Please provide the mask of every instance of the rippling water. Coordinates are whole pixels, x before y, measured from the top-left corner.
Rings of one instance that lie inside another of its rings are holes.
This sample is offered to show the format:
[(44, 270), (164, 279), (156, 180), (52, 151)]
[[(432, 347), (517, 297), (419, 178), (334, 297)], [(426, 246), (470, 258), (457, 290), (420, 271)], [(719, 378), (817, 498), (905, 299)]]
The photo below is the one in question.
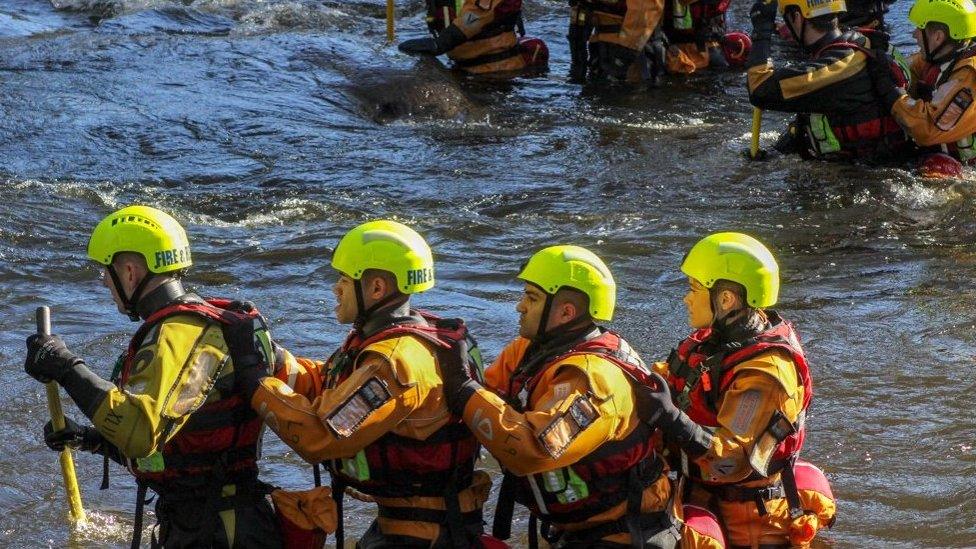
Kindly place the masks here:
[[(248, 296), (263, 308), (286, 347), (325, 357), (345, 334), (331, 317), (329, 250), (345, 230), (364, 220), (388, 216), (411, 224), (428, 237), (436, 253), (440, 284), (418, 301), (425, 307), (466, 317), (490, 356), (515, 334), (517, 285), (511, 280), (522, 260), (541, 246), (567, 241), (592, 247), (612, 265), (621, 288), (618, 327), (649, 358), (661, 358), (688, 330), (680, 301), (685, 283), (677, 268), (684, 251), (709, 230), (736, 229), (754, 233), (777, 250), (785, 276), (781, 308), (803, 333), (817, 385), (805, 455), (825, 469), (840, 501), (839, 521), (823, 542), (834, 547), (976, 547), (976, 445), (973, 331), (976, 220), (970, 182), (949, 185), (918, 180), (909, 171), (803, 163), (791, 158), (751, 164), (743, 160), (750, 117), (742, 74), (732, 72), (677, 78), (656, 93), (597, 93), (567, 84), (566, 9), (561, 1), (532, 2), (527, 8), (527, 28), (548, 42), (555, 58), (550, 76), (504, 83), (461, 80), (432, 63), (405, 57), (383, 43), (383, 6), (377, 2), (214, 0), (192, 2), (58, 0), (77, 10), (57, 11), (41, 0), (4, 0), (0, 5), (0, 333), (0, 362), (9, 380), (0, 386), (0, 422), (5, 438), (0, 455), (0, 539), (3, 546), (127, 546), (134, 496), (132, 482), (117, 469), (111, 490), (99, 491), (100, 460), (76, 456), (85, 501), (95, 526), (68, 537), (56, 460), (39, 439), (47, 408), (41, 387), (22, 373), (23, 339), (33, 328), (34, 306), (52, 305), (55, 329), (105, 376), (134, 326), (117, 314), (83, 254), (90, 229), (108, 211), (137, 201), (172, 211), (192, 234), (197, 265), (191, 278), (206, 295)], [(269, 435), (263, 469), (270, 481), (290, 487), (310, 483), (310, 469)], [(398, 38), (424, 34), (420, 0), (398, 4)], [(360, 534), (371, 518), (368, 509), (354, 509), (347, 518), (349, 537)], [(907, 2), (899, 2), (892, 16), (908, 45)], [(773, 141), (783, 118), (767, 115), (763, 142)], [(733, 8), (733, 27), (747, 27), (746, 2)]]

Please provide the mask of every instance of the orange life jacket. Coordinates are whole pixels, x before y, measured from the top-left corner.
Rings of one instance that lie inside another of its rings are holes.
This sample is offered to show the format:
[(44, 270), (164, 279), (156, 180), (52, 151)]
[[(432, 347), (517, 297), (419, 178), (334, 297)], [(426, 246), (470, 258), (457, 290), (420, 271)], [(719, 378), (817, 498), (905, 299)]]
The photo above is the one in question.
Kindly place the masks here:
[[(642, 422), (624, 440), (608, 442), (584, 458), (559, 472), (565, 475), (573, 475), (586, 486), (587, 495), (571, 501), (560, 501), (556, 495), (544, 490), (534, 490), (531, 483), (541, 486), (546, 484), (545, 473), (518, 478), (518, 488), (515, 492), (515, 499), (545, 521), (564, 524), (578, 522), (597, 515), (621, 503), (634, 490), (641, 491), (660, 477), (663, 466), (654, 449), (653, 429)], [(600, 336), (577, 343), (562, 353), (549, 359), (537, 369), (532, 368), (527, 371), (517, 370), (510, 380), (508, 391), (504, 396), (509, 403), (521, 411), (526, 409), (529, 397), (546, 371), (577, 355), (599, 355), (633, 377), (649, 376), (646, 366), (637, 360), (617, 333), (604, 330)]]

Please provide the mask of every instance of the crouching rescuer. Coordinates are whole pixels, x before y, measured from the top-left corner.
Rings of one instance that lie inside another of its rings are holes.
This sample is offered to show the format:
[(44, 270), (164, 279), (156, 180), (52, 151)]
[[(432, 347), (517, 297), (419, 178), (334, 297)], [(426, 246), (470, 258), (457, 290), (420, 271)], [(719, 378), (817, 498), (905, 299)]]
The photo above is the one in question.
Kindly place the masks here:
[(426, 22), (432, 37), (406, 40), (398, 45), (399, 50), (410, 55), (436, 55), (447, 54), (456, 68), (471, 74), (516, 73), (527, 71), (541, 71), (547, 69), (549, 54), (547, 46), (541, 39), (526, 36), (522, 16), (522, 0), (426, 0), (427, 13)]

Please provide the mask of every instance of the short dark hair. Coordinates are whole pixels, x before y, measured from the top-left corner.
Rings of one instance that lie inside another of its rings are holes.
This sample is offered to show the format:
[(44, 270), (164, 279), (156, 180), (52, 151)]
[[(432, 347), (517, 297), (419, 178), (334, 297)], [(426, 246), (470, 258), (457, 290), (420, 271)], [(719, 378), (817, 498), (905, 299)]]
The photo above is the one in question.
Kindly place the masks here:
[[(113, 263), (118, 260), (135, 263), (140, 265), (148, 271), (151, 274), (146, 258), (140, 253), (127, 251), (123, 251), (115, 254), (112, 260)], [(166, 276), (178, 280), (183, 278), (188, 271), (188, 267), (174, 271), (171, 271), (163, 273), (158, 273), (158, 276)]]
[(391, 272), (378, 269), (366, 269), (363, 273), (361, 279), (364, 284), (368, 283), (371, 279), (379, 278), (383, 280), (393, 291), (396, 295), (400, 293), (398, 282), (395, 275)]
[(587, 294), (577, 289), (564, 286), (557, 291), (554, 297), (553, 305), (558, 306), (564, 303), (570, 303), (576, 307), (578, 314), (585, 314), (589, 316), (589, 298)]
[(718, 307), (716, 301), (719, 294), (723, 291), (729, 291), (738, 298), (740, 302), (744, 307), (748, 307), (747, 296), (747, 290), (742, 284), (726, 279), (718, 279), (710, 289), (713, 311)]

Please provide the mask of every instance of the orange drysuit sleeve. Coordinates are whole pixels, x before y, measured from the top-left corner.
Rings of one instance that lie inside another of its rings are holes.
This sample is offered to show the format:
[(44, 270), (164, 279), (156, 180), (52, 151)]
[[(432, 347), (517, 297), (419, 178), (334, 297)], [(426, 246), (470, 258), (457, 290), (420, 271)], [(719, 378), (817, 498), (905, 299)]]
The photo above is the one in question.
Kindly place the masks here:
[[(520, 476), (548, 471), (571, 465), (591, 453), (610, 438), (614, 428), (614, 415), (608, 414), (603, 409), (611, 400), (600, 402), (591, 395), (588, 377), (584, 372), (574, 367), (562, 367), (554, 376), (543, 395), (537, 399), (537, 409), (520, 412), (488, 388), (480, 388), (472, 396), (464, 409), (463, 418), (480, 441), (505, 468)], [(566, 415), (573, 413), (574, 405), (578, 410), (582, 405), (588, 412), (595, 412), (595, 417), (591, 416), (589, 425), (574, 435), (565, 447), (556, 452), (545, 442), (547, 430), (557, 426)]]
[[(957, 142), (976, 133), (976, 108), (973, 104), (976, 91), (976, 65), (970, 60), (956, 68), (946, 82), (936, 88), (933, 92), (931, 101), (925, 101), (904, 95), (893, 104), (892, 113), (896, 119), (920, 146), (932, 146)], [(912, 73), (916, 72), (916, 62), (913, 58)]]
[(607, 33), (599, 33), (599, 40), (604, 42), (613, 43), (635, 50), (642, 50), (650, 37), (659, 24), (664, 11), (664, 0), (626, 0), (626, 12), (623, 18), (620, 32), (615, 34)]
[(322, 392), (324, 379), (322, 371), (324, 367), (324, 362), (302, 357), (296, 357), (284, 348), (276, 347), (274, 376), (289, 386), (291, 390), (311, 401)]
[[(421, 400), (412, 386), (401, 384), (389, 361), (380, 355), (370, 352), (361, 358), (361, 365), (334, 389), (322, 389), (318, 395), (311, 399), (292, 390), (288, 384), (275, 377), (263, 378), (250, 403), (273, 431), (305, 460), (312, 463), (351, 456), (393, 429), (416, 408)], [(365, 404), (359, 401), (364, 390), (370, 395)], [(354, 423), (346, 422), (351, 417)]]

